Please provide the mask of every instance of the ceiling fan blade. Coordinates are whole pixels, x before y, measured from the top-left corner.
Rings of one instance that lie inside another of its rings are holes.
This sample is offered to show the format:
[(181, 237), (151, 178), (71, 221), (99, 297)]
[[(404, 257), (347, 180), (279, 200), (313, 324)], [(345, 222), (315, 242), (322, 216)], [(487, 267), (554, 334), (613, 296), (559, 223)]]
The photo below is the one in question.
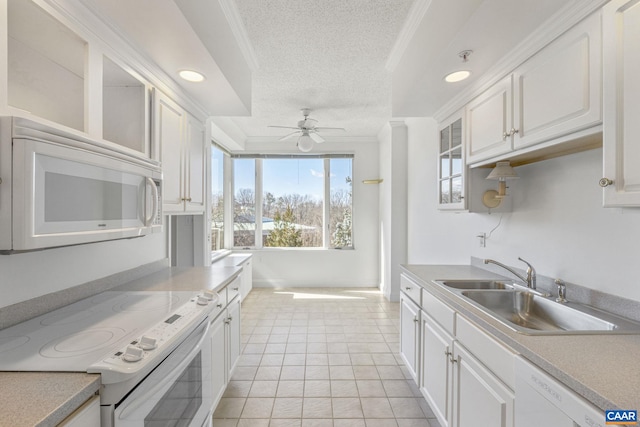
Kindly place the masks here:
[(345, 128), (329, 127), (316, 127), (315, 130), (323, 131), (326, 130), (335, 130), (346, 131), (346, 129)]
[(279, 141), (283, 141), (289, 139), (294, 136), (300, 134), (300, 131), (296, 131), (282, 137), (277, 140)]
[(315, 141), (317, 143), (323, 143), (325, 140), (316, 133), (314, 132), (310, 132), (309, 135), (309, 137)]
[(300, 128), (296, 127), (282, 126), (270, 125), (267, 127), (273, 128), (277, 128), (290, 129), (294, 129), (298, 130)]

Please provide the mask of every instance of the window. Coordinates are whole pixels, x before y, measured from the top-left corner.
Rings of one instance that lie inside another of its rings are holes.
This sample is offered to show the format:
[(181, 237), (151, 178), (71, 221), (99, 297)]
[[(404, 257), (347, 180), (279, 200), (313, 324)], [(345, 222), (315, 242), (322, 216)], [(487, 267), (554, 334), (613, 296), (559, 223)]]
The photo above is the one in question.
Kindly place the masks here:
[(234, 225), (234, 247), (252, 247), (256, 246), (256, 213), (255, 168), (255, 161), (252, 159), (235, 159), (233, 180), (234, 184), (234, 213), (233, 217)]
[(315, 248), (352, 248), (352, 155), (327, 156), (275, 156), (238, 156), (233, 159), (234, 217), (234, 247), (292, 247)]
[(227, 154), (213, 143), (211, 153), (211, 236), (211, 251), (217, 251), (225, 248), (224, 229), (224, 213), (225, 209), (224, 196), (224, 165)]

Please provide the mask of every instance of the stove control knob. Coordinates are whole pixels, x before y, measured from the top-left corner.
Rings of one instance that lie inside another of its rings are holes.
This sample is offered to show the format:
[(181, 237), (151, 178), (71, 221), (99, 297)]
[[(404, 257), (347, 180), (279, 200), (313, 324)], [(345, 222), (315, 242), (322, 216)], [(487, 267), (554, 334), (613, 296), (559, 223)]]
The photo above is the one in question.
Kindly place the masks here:
[(142, 336), (138, 345), (141, 349), (149, 351), (154, 349), (157, 348), (157, 339), (149, 336)]
[(198, 296), (196, 301), (198, 305), (200, 305), (205, 306), (209, 304), (210, 301), (211, 300), (201, 295), (199, 296)]
[(214, 299), (217, 295), (214, 291), (210, 290), (203, 290), (202, 295), (203, 298), (205, 298), (210, 301)]
[(130, 345), (126, 348), (125, 352), (122, 357), (124, 361), (131, 362), (137, 362), (141, 360), (143, 356), (144, 352), (144, 350), (140, 348), (135, 346)]

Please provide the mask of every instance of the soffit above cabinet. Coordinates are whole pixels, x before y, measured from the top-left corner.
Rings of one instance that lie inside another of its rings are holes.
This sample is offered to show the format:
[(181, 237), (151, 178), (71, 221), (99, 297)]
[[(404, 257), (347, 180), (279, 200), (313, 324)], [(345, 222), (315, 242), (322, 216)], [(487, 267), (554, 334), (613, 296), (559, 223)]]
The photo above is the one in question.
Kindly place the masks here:
[[(156, 65), (210, 115), (221, 115), (242, 116), (249, 115), (251, 110), (251, 68), (243, 56), (225, 14), (221, 9), (220, 1), (198, 2), (197, 14), (191, 2), (176, 0), (137, 0), (133, 2), (126, 0), (79, 0), (100, 19), (131, 44), (140, 56)], [(197, 70), (206, 76), (206, 81), (197, 84), (181, 81), (177, 72), (183, 69)], [(215, 32), (203, 33), (202, 17), (207, 17), (211, 28), (215, 28)]]
[[(394, 116), (433, 116), (436, 111), (450, 100), (469, 88), (501, 59), (510, 52), (540, 26), (568, 3), (555, 0), (464, 0), (453, 2), (449, 0), (416, 0), (424, 5), (422, 19), (415, 22), (412, 35), (407, 35), (405, 42), (396, 44), (395, 61), (389, 61), (387, 67), (393, 72), (392, 107)], [(466, 68), (473, 73), (469, 79), (453, 84), (444, 82), (444, 76), (450, 72)], [(464, 66), (457, 53), (469, 49), (474, 52)]]

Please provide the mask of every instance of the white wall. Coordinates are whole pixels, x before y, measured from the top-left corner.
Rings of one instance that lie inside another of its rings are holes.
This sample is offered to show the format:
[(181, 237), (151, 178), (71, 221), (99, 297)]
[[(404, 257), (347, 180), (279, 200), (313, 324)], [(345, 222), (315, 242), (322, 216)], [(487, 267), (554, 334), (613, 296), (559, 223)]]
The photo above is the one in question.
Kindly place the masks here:
[(400, 265), (407, 262), (407, 222), (407, 201), (408, 175), (407, 171), (408, 153), (408, 129), (404, 121), (393, 121), (385, 125), (379, 134), (380, 154), (380, 175), (384, 180), (380, 187), (380, 233), (381, 237), (380, 250), (380, 275), (381, 279), (380, 288), (389, 301), (398, 301), (400, 294)]
[[(362, 142), (325, 143), (320, 146), (316, 145), (312, 153), (326, 152), (330, 153), (341, 152), (354, 154), (353, 173), (353, 226), (354, 250), (294, 249), (280, 249), (272, 248), (254, 251), (253, 274), (254, 286), (266, 286), (283, 287), (290, 286), (377, 287), (379, 282), (378, 223), (378, 185), (364, 185), (361, 180), (379, 178), (378, 144), (374, 140)], [(275, 142), (271, 145), (273, 152), (284, 152), (283, 147), (290, 148), (290, 144), (280, 144)], [(254, 148), (265, 154), (264, 145), (253, 146), (247, 142), (247, 153)]]
[(513, 204), (513, 212), (504, 214), (500, 225), (487, 241), (487, 248), (481, 248), (475, 236), (481, 232), (489, 233), (500, 221), (500, 214), (449, 213), (436, 210), (436, 181), (437, 125), (432, 119), (412, 119), (408, 120), (409, 132), (409, 264), (468, 264), (470, 257), (492, 258), (520, 269), (524, 265), (517, 260), (518, 255), (530, 261), (541, 275), (561, 278), (566, 281), (600, 291), (640, 301), (640, 285), (637, 278), (637, 260), (640, 253), (640, 208), (614, 209), (602, 207), (602, 194), (598, 182), (602, 173), (602, 150), (598, 149), (518, 167), (516, 171), (521, 178), (510, 191)]
[(11, 255), (0, 255), (0, 308), (82, 284), (139, 266), (167, 258), (165, 233), (158, 233), (138, 238), (97, 243)]

